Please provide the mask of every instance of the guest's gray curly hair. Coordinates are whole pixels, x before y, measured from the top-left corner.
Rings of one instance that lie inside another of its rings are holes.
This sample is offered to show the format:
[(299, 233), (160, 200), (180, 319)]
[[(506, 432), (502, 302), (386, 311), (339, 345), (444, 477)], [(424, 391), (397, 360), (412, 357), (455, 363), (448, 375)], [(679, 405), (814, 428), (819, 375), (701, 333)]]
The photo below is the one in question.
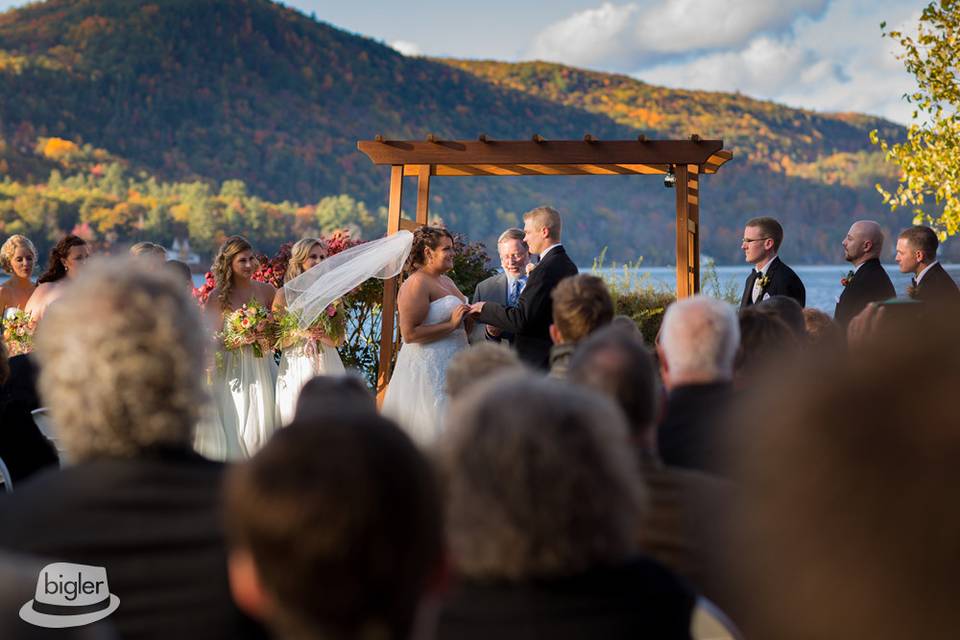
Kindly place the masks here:
[(448, 540), (453, 561), (459, 573), (469, 578), (518, 580), (574, 574), (596, 566), (619, 563), (635, 551), (639, 519), (643, 512), (646, 496), (622, 412), (605, 397), (563, 382), (520, 374), (503, 374), (483, 383), (452, 402), (445, 431), (435, 451), (446, 487)]
[(85, 269), (48, 311), (36, 330), (35, 351), (40, 363), (39, 388), (67, 454), (72, 461), (102, 456), (134, 457), (144, 449), (159, 445), (182, 447), (191, 445), (194, 426), (206, 397), (203, 384), (206, 336), (196, 303), (184, 292), (182, 284), (166, 271), (130, 258), (98, 260)]

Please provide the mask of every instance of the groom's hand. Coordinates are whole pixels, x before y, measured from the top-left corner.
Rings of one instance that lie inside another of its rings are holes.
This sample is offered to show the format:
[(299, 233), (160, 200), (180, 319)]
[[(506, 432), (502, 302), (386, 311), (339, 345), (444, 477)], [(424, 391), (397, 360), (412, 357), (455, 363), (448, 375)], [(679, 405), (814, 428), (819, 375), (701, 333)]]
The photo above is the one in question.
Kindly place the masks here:
[(486, 302), (480, 301), (482, 302), (473, 303), (470, 307), (470, 313), (475, 315), (481, 312), (485, 303)]

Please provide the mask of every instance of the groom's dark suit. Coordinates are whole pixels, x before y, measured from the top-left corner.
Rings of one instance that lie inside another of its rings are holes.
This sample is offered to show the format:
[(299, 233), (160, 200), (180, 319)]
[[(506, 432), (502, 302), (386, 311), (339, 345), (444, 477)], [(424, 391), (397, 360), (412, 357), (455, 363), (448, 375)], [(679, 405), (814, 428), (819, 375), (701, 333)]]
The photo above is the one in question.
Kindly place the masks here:
[[(801, 307), (805, 307), (805, 288), (801, 280), (794, 271), (777, 257), (774, 257), (767, 271), (769, 282), (761, 292), (758, 298), (757, 303), (763, 300), (767, 293), (770, 297), (781, 295), (795, 299)], [(753, 304), (752, 293), (757, 276), (756, 270), (752, 270), (746, 281), (739, 309), (745, 308)]]
[(860, 313), (870, 302), (876, 302), (886, 300), (896, 296), (895, 288), (879, 259), (874, 258), (863, 263), (849, 282), (844, 288), (840, 296), (834, 312), (834, 319), (840, 326), (845, 328), (853, 317)]
[(476, 320), (515, 334), (514, 343), (520, 358), (531, 365), (545, 370), (549, 368), (549, 355), (552, 344), (549, 333), (549, 327), (552, 322), (552, 290), (562, 279), (578, 273), (577, 267), (570, 259), (562, 246), (554, 246), (531, 273), (515, 307), (509, 308), (486, 301)]

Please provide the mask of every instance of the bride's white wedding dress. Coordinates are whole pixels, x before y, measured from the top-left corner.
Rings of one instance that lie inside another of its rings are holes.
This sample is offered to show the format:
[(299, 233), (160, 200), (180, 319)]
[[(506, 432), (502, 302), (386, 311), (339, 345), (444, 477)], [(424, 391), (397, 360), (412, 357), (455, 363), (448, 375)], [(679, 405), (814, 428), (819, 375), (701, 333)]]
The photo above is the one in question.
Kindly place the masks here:
[(332, 376), (343, 375), (345, 371), (337, 350), (319, 341), (308, 341), (304, 340), (284, 350), (280, 361), (276, 387), (276, 400), (279, 413), (280, 425), (287, 425), (293, 420), (297, 401), (304, 385), (312, 378), (319, 375), (328, 375)]
[[(382, 413), (393, 419), (421, 446), (430, 446), (442, 429), (441, 420), (446, 398), (444, 388), (447, 365), (455, 354), (469, 345), (463, 325), (441, 339), (427, 343), (404, 343), (400, 351), (383, 404)], [(424, 324), (429, 325), (449, 321), (454, 310), (464, 302), (456, 295), (449, 295), (431, 302)]]

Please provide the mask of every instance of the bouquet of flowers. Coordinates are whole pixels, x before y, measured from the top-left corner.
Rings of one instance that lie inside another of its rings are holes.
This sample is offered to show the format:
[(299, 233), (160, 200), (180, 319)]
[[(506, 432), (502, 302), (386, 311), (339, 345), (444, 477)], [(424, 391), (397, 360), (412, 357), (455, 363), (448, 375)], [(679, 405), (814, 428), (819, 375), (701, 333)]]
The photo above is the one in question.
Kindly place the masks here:
[(226, 350), (236, 350), (248, 345), (252, 346), (255, 357), (263, 357), (264, 353), (270, 351), (274, 342), (274, 337), (276, 330), (272, 317), (268, 309), (256, 300), (251, 300), (231, 313), (225, 318), (223, 330), (217, 336)]
[(19, 309), (3, 320), (3, 340), (6, 344), (11, 357), (31, 352), (33, 348), (33, 335), (36, 323), (26, 311)]
[(346, 334), (346, 312), (341, 301), (337, 300), (329, 305), (325, 310), (310, 327), (304, 330), (299, 327), (299, 317), (289, 312), (285, 313), (277, 319), (276, 327), (277, 339), (274, 348), (283, 349), (288, 348), (301, 340), (317, 340), (323, 335), (335, 342), (339, 342)]

